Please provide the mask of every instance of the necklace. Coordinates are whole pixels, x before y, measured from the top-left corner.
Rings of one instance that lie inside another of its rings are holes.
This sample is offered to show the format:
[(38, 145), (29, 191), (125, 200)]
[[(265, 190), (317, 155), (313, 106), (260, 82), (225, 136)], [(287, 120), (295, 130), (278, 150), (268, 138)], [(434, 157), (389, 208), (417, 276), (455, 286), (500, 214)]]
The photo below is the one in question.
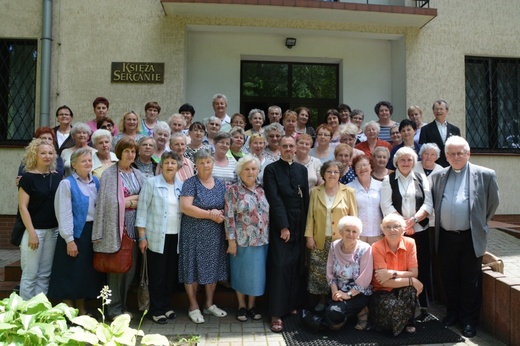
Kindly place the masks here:
[(49, 172), (43, 173), (39, 171), (39, 170), (35, 168), (34, 170), (39, 174), (43, 176), (45, 178), (51, 173)]

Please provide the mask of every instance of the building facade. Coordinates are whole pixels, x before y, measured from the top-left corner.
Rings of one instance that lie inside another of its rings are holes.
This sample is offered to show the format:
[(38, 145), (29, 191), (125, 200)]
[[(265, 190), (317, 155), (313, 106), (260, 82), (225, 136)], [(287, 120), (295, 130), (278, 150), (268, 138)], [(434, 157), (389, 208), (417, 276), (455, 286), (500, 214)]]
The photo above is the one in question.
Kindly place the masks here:
[[(276, 64), (282, 72), (286, 66), (328, 65), (334, 67), (333, 90), (335, 97), (323, 96), (322, 104), (330, 98), (330, 108), (341, 102), (365, 111), (365, 120), (377, 119), (373, 109), (377, 101), (388, 100), (394, 104), (393, 120), (405, 119), (407, 106), (420, 105), (425, 122), (433, 121), (432, 104), (437, 99), (447, 100), (450, 106), (448, 120), (461, 128), (464, 136), (472, 135), (472, 162), (496, 169), (502, 202), (496, 214), (517, 215), (520, 189), (514, 177), (520, 169), (519, 152), (515, 144), (520, 116), (520, 90), (520, 72), (516, 62), (520, 57), (520, 3), (507, 1), (463, 0), (379, 0), (336, 2), (312, 0), (65, 0), (52, 2), (50, 73), (49, 126), (56, 126), (54, 111), (64, 103), (74, 110), (74, 123), (93, 119), (92, 101), (99, 95), (110, 99), (109, 116), (117, 121), (125, 111), (133, 110), (142, 115), (145, 102), (156, 101), (162, 106), (161, 120), (166, 120), (186, 101), (196, 108), (196, 120), (212, 115), (211, 101), (213, 94), (222, 93), (228, 97), (228, 115), (241, 111), (246, 114), (255, 101), (248, 92), (243, 79), (245, 62)], [(23, 144), (29, 133), (46, 122), (46, 117), (40, 116), (43, 67), (41, 61), (43, 11), (46, 1), (30, 0), (0, 0), (0, 39), (4, 45), (3, 56), (10, 59), (0, 71), (0, 78), (16, 80), (16, 57), (11, 51), (22, 51), (25, 43), (27, 59), (33, 59), (33, 69), (25, 67), (24, 73), (33, 74), (34, 87), (19, 81), (23, 90), (33, 90), (33, 101), (19, 100), (21, 92), (0, 88), (0, 95), (19, 108), (0, 107), (3, 130), (0, 143), (0, 185), (2, 200), (0, 215), (14, 215), (17, 207), (14, 180), (23, 152)], [(164, 63), (163, 83), (116, 83), (112, 81), (112, 62)], [(487, 65), (498, 66), (498, 80), (493, 80), (478, 68)], [(286, 105), (305, 104), (301, 96), (288, 95)], [(283, 102), (284, 92), (265, 102)], [(285, 38), (296, 38), (296, 45), (288, 49)], [(500, 62), (505, 58), (505, 71), (500, 72)], [(508, 84), (501, 88), (501, 78), (507, 78)], [(500, 102), (487, 91), (506, 99)], [(474, 86), (480, 80), (485, 80), (485, 86)], [(479, 76), (468, 78), (471, 71)], [(27, 133), (15, 132), (24, 127)]]

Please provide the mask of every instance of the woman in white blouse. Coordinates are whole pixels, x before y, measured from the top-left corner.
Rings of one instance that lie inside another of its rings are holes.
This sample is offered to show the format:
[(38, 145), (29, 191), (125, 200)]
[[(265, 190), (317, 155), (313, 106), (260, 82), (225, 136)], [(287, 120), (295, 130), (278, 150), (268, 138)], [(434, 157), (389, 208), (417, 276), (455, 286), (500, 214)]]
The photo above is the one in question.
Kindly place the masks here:
[(313, 187), (321, 185), (324, 181), (320, 175), (320, 167), (322, 166), (322, 162), (316, 157), (310, 156), (310, 152), (313, 141), (312, 137), (307, 134), (300, 134), (296, 141), (296, 154), (293, 161), (300, 163), (306, 167), (308, 172), (309, 189), (310, 191)]
[(417, 257), (419, 269), (419, 281), (425, 285), (423, 291), (419, 296), (419, 301), (424, 314), (432, 297), (431, 256), (429, 235), (427, 231), (429, 224), (428, 216), (433, 212), (433, 204), (429, 181), (424, 174), (414, 172), (414, 168), (417, 162), (417, 155), (412, 148), (404, 147), (396, 152), (393, 159), (394, 166), (397, 167), (396, 171), (385, 177), (382, 184), (381, 195), (381, 207), (382, 211), (385, 216), (395, 212), (400, 215), (405, 219), (405, 235), (409, 236), (415, 239), (417, 250)]
[(364, 241), (371, 245), (383, 237), (380, 227), (382, 219), (382, 215), (380, 207), (381, 195), (381, 187), (382, 183), (371, 177), (372, 171), (372, 166), (371, 159), (365, 155), (356, 157), (353, 161), (353, 165), (357, 178), (347, 185), (355, 190), (357, 204), (358, 206), (358, 216), (361, 220), (363, 224), (363, 235), (360, 236), (360, 240)]

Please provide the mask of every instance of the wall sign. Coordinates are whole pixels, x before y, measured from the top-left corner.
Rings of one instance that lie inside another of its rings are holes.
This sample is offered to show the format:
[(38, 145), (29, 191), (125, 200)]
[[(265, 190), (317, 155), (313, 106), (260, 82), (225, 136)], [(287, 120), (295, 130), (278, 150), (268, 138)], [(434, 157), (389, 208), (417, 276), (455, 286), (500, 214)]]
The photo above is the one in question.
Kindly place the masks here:
[(151, 83), (160, 84), (164, 83), (164, 63), (131, 62), (112, 62), (111, 69), (111, 82), (116, 83)]

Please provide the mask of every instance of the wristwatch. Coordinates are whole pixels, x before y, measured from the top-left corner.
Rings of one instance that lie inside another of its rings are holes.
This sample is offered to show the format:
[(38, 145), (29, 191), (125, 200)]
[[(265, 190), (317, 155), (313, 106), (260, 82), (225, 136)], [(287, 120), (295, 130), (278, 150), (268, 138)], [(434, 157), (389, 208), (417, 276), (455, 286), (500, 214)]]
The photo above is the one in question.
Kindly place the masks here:
[(349, 297), (350, 298), (354, 297), (353, 296), (350, 290), (349, 292), (348, 290), (347, 294)]
[(416, 224), (420, 222), (419, 221), (414, 215), (413, 219)]
[(396, 279), (397, 277), (397, 272), (393, 272), (392, 277), (392, 279)]

